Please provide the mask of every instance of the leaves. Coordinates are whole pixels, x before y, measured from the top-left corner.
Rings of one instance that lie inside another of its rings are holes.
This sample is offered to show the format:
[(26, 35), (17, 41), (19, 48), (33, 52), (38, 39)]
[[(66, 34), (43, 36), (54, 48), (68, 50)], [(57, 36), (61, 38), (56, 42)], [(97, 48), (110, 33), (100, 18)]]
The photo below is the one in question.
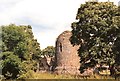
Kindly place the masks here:
[(21, 67), (20, 68), (21, 63), (20, 58), (19, 60), (18, 56), (14, 55), (13, 52), (4, 52), (0, 54), (1, 55), (3, 56), (1, 57), (3, 61), (2, 61), (1, 65), (2, 63), (2, 75), (5, 75), (3, 76), (7, 78), (5, 79), (11, 79), (12, 76), (12, 80), (13, 79), (17, 78), (19, 73), (20, 73)]
[[(7, 26), (1, 26), (2, 28), (2, 45), (0, 45), (0, 51), (2, 47), (1, 59), (2, 57), (3, 61), (3, 67), (2, 65), (3, 71), (2, 73), (6, 79), (13, 79), (17, 78), (23, 73), (27, 72), (27, 71), (36, 69), (37, 66), (36, 63), (38, 61), (39, 57), (41, 54), (41, 52), (39, 44), (36, 39), (35, 40), (32, 32), (32, 27), (30, 25), (26, 26), (17, 26), (13, 24), (11, 24)], [(33, 56), (36, 57), (38, 58), (33, 58)]]
[(51, 46), (50, 46), (46, 47), (46, 48), (42, 50), (42, 55), (45, 55), (51, 57), (55, 56), (55, 47)]
[[(120, 53), (120, 51), (118, 51), (120, 47), (117, 45), (120, 45), (118, 41), (120, 41), (118, 37), (120, 36), (120, 24), (117, 22), (120, 22), (119, 17), (120, 17), (120, 13), (118, 13), (118, 7), (116, 6), (111, 2), (86, 2), (86, 4), (82, 4), (78, 11), (76, 18), (79, 21), (77, 22), (72, 23), (72, 30), (71, 43), (74, 45), (81, 45), (81, 46), (78, 51), (79, 55), (81, 59), (81, 69), (82, 67), (86, 67), (86, 68), (92, 65), (94, 66), (98, 63), (104, 62), (108, 64), (110, 64), (114, 63), (114, 62), (118, 64), (119, 61), (118, 58), (117, 58)], [(85, 66), (87, 63), (87, 67)]]

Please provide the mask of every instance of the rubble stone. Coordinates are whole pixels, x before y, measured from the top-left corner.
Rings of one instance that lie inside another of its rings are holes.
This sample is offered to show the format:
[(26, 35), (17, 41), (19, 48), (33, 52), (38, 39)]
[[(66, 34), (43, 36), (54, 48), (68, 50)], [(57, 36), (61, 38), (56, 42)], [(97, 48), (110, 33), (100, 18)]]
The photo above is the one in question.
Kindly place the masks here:
[(59, 74), (74, 74), (72, 75), (77, 74), (81, 73), (79, 72), (80, 62), (79, 63), (80, 59), (78, 55), (78, 51), (77, 51), (79, 47), (80, 46), (73, 46), (70, 41), (70, 38), (72, 34), (71, 31), (64, 31), (63, 33), (58, 36), (56, 43), (56, 50), (55, 61), (57, 65), (55, 69), (55, 71)]

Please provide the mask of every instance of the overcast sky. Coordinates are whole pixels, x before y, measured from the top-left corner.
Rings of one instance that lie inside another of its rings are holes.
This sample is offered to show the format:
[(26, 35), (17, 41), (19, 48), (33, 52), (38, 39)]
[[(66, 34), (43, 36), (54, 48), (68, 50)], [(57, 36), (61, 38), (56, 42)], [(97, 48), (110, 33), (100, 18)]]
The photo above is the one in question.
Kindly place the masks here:
[[(81, 3), (85, 3), (85, 0), (0, 0), (0, 25), (7, 25), (11, 24), (24, 25), (31, 25), (33, 29), (33, 33), (35, 37), (38, 41), (40, 44), (41, 49), (45, 48), (45, 47), (53, 45), (54, 46), (55, 46), (55, 42), (58, 35), (64, 31), (67, 30), (71, 30), (71, 23), (75, 21), (76, 16), (78, 8), (79, 8)], [(110, 0), (115, 2), (115, 4), (118, 4), (118, 1), (120, 1), (120, 0)], [(101, 1), (109, 1), (107, 0), (98, 0)]]

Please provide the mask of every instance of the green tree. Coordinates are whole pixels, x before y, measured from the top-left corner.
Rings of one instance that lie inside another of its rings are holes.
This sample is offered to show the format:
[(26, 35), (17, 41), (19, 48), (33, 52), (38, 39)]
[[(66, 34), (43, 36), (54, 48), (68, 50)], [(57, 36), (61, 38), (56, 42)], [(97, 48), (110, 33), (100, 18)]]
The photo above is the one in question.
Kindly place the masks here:
[(32, 51), (32, 58), (35, 60), (39, 60), (39, 59), (41, 55), (40, 45), (37, 41), (36, 38), (34, 41), (33, 39), (32, 48), (33, 48)]
[[(32, 32), (32, 27), (30, 25), (26, 26), (21, 25), (19, 26), (13, 25), (15, 24), (11, 24), (7, 26), (1, 26), (2, 28), (2, 33), (0, 34), (2, 37), (2, 46), (0, 43), (0, 51), (2, 48), (2, 53), (0, 53), (0, 55), (5, 54), (3, 55), (7, 54), (6, 55), (9, 54), (7, 53), (5, 52), (11, 52), (13, 53), (9, 53), (10, 54), (10, 56), (8, 59), (7, 57), (7, 62), (6, 61), (6, 60), (3, 60), (3, 64), (5, 62), (5, 63), (10, 63), (8, 62), (11, 61), (12, 58), (14, 61), (12, 62), (15, 62), (11, 64), (13, 64), (19, 61), (19, 63), (21, 63), (20, 67), (22, 68), (17, 70), (20, 70), (21, 74), (24, 73), (25, 73), (30, 70), (34, 70), (37, 66), (36, 64), (38, 59), (39, 59), (40, 54), (41, 56), (41, 52), (39, 44), (36, 39), (35, 40)], [(9, 67), (8, 66), (8, 65), (6, 66), (6, 64), (5, 64), (1, 67), (4, 68), (7, 68), (5, 71), (3, 71), (4, 76), (7, 78), (6, 74), (8, 74), (5, 72), (8, 72), (8, 71), (14, 75), (15, 75), (17, 74), (13, 71), (10, 70), (13, 70), (6, 67)], [(18, 77), (10, 76), (12, 78), (16, 78)], [(13, 56), (15, 56), (15, 59), (13, 59), (12, 55)], [(10, 66), (14, 68), (14, 66), (12, 65)], [(19, 66), (15, 66), (18, 67), (19, 69)], [(35, 58), (36, 57), (38, 58)], [(21, 60), (18, 60), (19, 59)], [(19, 71), (18, 72), (19, 74)]]
[[(120, 40), (119, 41), (120, 31), (120, 26), (118, 22), (119, 22), (118, 17), (120, 17), (120, 15), (118, 12), (118, 7), (111, 2), (86, 2), (86, 4), (82, 4), (78, 10), (78, 12), (76, 18), (79, 21), (72, 23), (72, 30), (71, 43), (74, 45), (81, 45), (78, 51), (80, 58), (81, 66), (80, 70), (82, 71), (83, 69), (88, 67), (92, 67), (99, 63), (106, 62), (106, 64), (110, 64), (108, 65), (115, 63), (115, 59), (117, 54), (117, 52), (119, 56), (120, 52), (114, 50), (118, 50), (116, 49), (119, 48), (117, 44), (118, 44)], [(119, 60), (116, 60), (116, 64), (118, 61)]]
[(2, 58), (3, 61), (1, 62), (2, 66), (2, 76), (3, 74), (5, 78), (6, 76), (6, 79), (14, 79), (18, 77), (20, 73), (21, 67), (21, 62), (19, 58), (17, 57), (19, 56), (14, 55), (13, 52), (2, 52), (1, 56), (2, 55), (0, 58)]
[(17, 25), (12, 24), (8, 26), (1, 26), (2, 28), (2, 41), (4, 42), (8, 49), (8, 51), (13, 51), (14, 50), (14, 46), (15, 48), (20, 41), (25, 41), (25, 30), (23, 28), (19, 27), (15, 26)]
[(42, 55), (45, 55), (51, 57), (55, 56), (55, 47), (51, 46), (47, 46), (46, 48), (42, 50)]

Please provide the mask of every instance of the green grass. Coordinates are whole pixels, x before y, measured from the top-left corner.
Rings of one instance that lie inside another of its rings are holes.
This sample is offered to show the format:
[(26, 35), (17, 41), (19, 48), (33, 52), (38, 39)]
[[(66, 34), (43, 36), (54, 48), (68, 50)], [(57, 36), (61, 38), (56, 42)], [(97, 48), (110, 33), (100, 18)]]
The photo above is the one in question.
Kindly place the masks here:
[[(24, 79), (87, 79), (85, 78), (87, 77), (79, 76), (65, 75), (59, 75), (53, 74), (46, 72), (47, 73), (42, 73), (38, 72), (37, 74), (37, 72), (29, 71), (28, 73), (24, 74), (21, 76), (20, 75), (20, 80), (21, 78)], [(109, 76), (103, 76), (97, 75), (93, 75), (91, 76), (86, 78), (88, 79), (115, 79)]]
[(49, 72), (43, 73), (39, 73), (41, 72), (37, 73), (33, 72), (34, 71), (29, 71), (28, 73), (24, 74), (21, 76), (20, 75), (20, 80), (21, 78), (26, 79), (74, 79), (74, 77), (70, 75), (59, 75), (48, 73)]

